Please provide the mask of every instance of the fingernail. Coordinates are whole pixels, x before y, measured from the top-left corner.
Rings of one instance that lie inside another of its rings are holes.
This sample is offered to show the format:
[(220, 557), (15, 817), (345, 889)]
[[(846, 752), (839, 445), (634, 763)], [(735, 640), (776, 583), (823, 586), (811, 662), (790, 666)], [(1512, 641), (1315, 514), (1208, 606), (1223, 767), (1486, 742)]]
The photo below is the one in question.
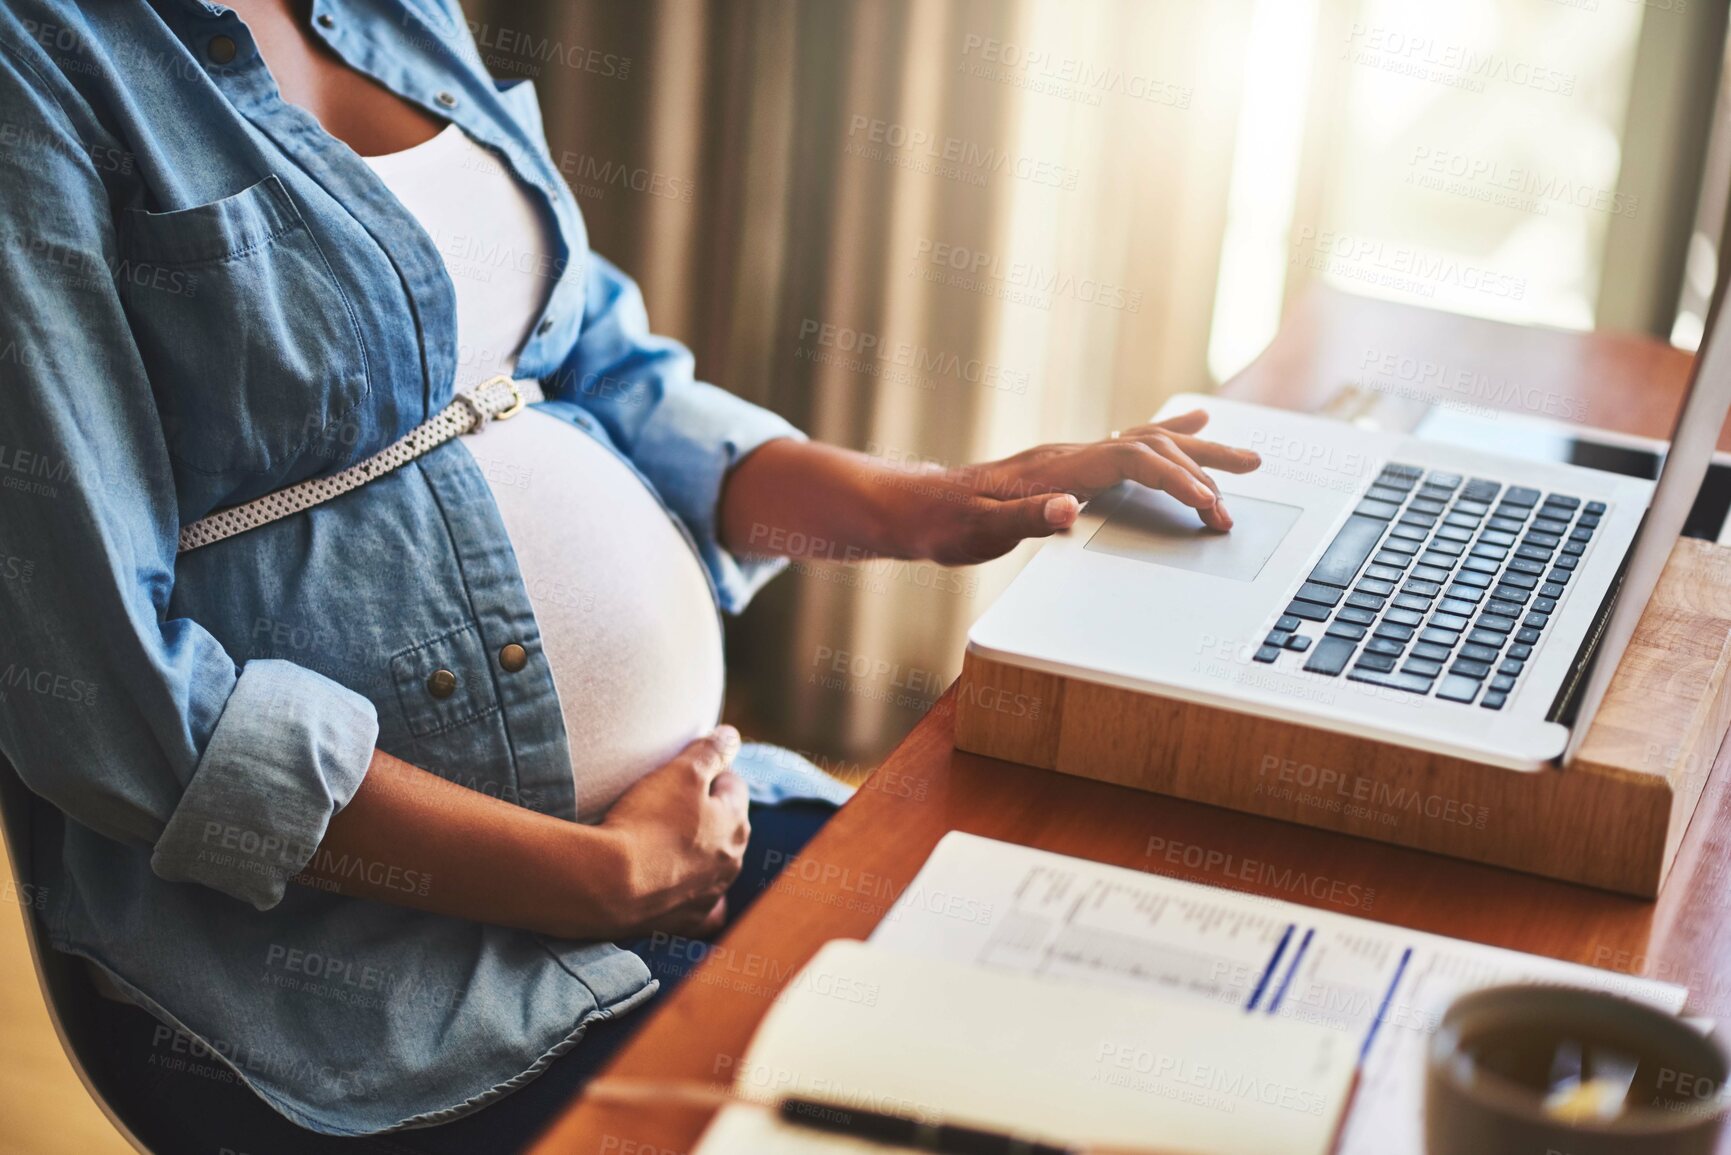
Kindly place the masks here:
[(1233, 520), (1231, 516), (1228, 512), (1223, 502), (1217, 501), (1215, 507), (1216, 514), (1222, 524), (1222, 528), (1230, 529), (1233, 524)]
[(1218, 503), (1218, 496), (1215, 491), (1197, 481), (1194, 485), (1195, 492), (1202, 504), (1199, 508), (1207, 508)]
[(1070, 520), (1072, 512), (1071, 499), (1065, 495), (1059, 495), (1048, 500), (1043, 507), (1043, 515), (1047, 524), (1053, 526), (1062, 526)]
[(728, 724), (723, 724), (716, 727), (713, 733), (718, 742), (729, 752), (730, 757), (738, 750), (741, 744), (741, 737), (736, 728)]

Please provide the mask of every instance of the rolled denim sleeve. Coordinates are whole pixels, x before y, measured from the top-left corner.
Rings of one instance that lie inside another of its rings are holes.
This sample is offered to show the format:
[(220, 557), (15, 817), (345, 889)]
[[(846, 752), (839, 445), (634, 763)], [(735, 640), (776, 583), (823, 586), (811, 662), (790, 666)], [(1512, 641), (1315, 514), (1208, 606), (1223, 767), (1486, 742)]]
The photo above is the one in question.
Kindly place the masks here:
[(780, 438), (804, 439), (803, 433), (779, 416), (712, 385), (695, 380), (693, 355), (679, 342), (651, 334), (641, 292), (631, 279), (596, 253), (588, 256), (586, 312), (575, 348), (547, 387), (550, 394), (580, 404), (600, 421), (613, 441), (648, 479), (689, 530), (716, 586), (722, 609), (735, 613), (743, 609), (755, 592), (786, 565), (785, 560), (735, 555), (719, 541), (718, 508), (726, 473), (762, 444)]
[(154, 848), (153, 867), (165, 877), (199, 883), (261, 908), (272, 906), (321, 841), (327, 821), (354, 795), (370, 763), (378, 725), (372, 704), (360, 694), (290, 662), (255, 661), (242, 668), (198, 622), (171, 614), (179, 522), (175, 482), (151, 385), (109, 270), (119, 263), (110, 200), (80, 135), (98, 129), (75, 121), (27, 65), (0, 49), (0, 102), (31, 151), (0, 171), (0, 531), (0, 749), (29, 788), (72, 820), (114, 841)]
[(281, 660), (254, 660), (245, 665), (199, 760), (193, 776), (155, 845), (151, 868), (164, 879), (202, 883), (267, 910), (281, 900), (287, 882), (304, 869), (322, 839), (327, 823), (357, 791), (379, 735), (376, 713), (369, 700), (309, 669)]

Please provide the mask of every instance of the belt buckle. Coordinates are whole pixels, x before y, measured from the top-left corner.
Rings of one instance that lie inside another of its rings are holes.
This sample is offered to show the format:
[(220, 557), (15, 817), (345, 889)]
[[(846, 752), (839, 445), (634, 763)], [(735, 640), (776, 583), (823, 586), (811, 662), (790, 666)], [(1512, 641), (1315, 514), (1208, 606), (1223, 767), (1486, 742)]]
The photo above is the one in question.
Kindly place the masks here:
[(508, 375), (500, 374), (483, 383), (483, 389), (502, 383), (510, 389), (513, 399), (512, 404), (493, 416), (494, 420), (508, 420), (522, 411), (526, 406), (526, 400), (518, 382)]

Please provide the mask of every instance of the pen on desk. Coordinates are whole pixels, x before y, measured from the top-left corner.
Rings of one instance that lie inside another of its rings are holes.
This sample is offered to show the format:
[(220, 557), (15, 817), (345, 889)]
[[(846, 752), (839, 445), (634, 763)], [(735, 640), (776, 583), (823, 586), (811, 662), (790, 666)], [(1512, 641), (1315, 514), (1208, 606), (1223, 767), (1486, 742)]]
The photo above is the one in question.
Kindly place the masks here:
[(1005, 1132), (941, 1123), (930, 1123), (908, 1116), (836, 1105), (791, 1095), (769, 1103), (741, 1097), (722, 1087), (687, 1081), (666, 1081), (605, 1078), (590, 1084), (583, 1096), (596, 1101), (638, 1105), (676, 1103), (696, 1108), (714, 1108), (736, 1104), (772, 1111), (788, 1125), (943, 1155), (1188, 1155), (1176, 1149), (1166, 1148), (1052, 1144)]

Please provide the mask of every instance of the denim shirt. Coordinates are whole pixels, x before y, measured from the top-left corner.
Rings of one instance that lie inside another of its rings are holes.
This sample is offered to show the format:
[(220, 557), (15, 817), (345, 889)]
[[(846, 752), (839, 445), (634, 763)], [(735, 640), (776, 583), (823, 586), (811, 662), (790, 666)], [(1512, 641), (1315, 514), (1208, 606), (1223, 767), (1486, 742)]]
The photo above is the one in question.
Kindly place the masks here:
[[(461, 439), (326, 505), (178, 557), (178, 527), (209, 512), (354, 463), (404, 434), (448, 403), (457, 359), (453, 291), (437, 246), (354, 152), (282, 98), (238, 15), (194, 0), (14, 0), (0, 15), (0, 748), (35, 796), (32, 867), (53, 946), (92, 959), (127, 996), (203, 1042), (283, 1114), (312, 1129), (348, 1135), (446, 1121), (532, 1078), (596, 1019), (622, 1013), (654, 990), (642, 961), (611, 944), (564, 941), (289, 884), (308, 864), (422, 895), (438, 880), (390, 862), (335, 858), (317, 850), (329, 820), (358, 790), (375, 747), (473, 789), (570, 821), (577, 816), (563, 718), (516, 561), (485, 480)], [(351, 66), (491, 148), (556, 224), (548, 303), (518, 362), (518, 375), (542, 380), (548, 409), (620, 453), (690, 534), (723, 609), (736, 611), (773, 569), (736, 560), (717, 542), (716, 507), (725, 472), (762, 442), (798, 434), (782, 420), (694, 378), (689, 352), (650, 333), (636, 286), (589, 250), (580, 214), (547, 151), (531, 84), (490, 80), (454, 0), (314, 0), (311, 29)], [(835, 795), (813, 771), (776, 774), (784, 792)], [(507, 672), (497, 658), (508, 642), (527, 648), (528, 665)], [(457, 691), (439, 698), (427, 683), (441, 669), (457, 674)], [(164, 1031), (163, 1062), (182, 1053)]]

